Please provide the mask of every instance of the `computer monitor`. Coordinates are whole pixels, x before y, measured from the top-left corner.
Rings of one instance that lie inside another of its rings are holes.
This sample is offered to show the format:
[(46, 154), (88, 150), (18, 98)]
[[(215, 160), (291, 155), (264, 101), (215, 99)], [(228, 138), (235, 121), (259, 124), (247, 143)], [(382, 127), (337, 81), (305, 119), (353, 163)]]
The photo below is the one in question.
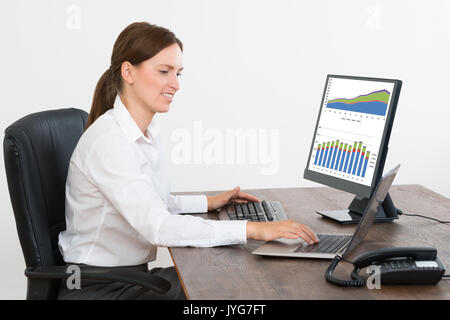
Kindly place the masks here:
[[(324, 91), (306, 168), (304, 172), (304, 178), (341, 190), (349, 192), (356, 195), (352, 202), (347, 210), (317, 211), (322, 215), (343, 223), (358, 223), (372, 193), (382, 175), (388, 148), (388, 144), (402, 83), (400, 80), (335, 75), (327, 75)], [(388, 194), (376, 217), (374, 222), (389, 221), (398, 218), (397, 211)]]

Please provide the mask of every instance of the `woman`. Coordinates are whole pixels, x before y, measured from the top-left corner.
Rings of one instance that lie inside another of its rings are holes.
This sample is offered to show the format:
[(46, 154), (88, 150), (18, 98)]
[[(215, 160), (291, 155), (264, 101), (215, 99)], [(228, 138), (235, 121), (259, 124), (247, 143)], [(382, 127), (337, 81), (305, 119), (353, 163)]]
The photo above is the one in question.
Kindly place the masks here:
[[(256, 197), (240, 191), (239, 187), (215, 196), (171, 196), (167, 176), (159, 163), (160, 143), (158, 137), (158, 126), (154, 119), (155, 114), (168, 112), (170, 104), (179, 88), (179, 74), (182, 69), (182, 43), (167, 29), (146, 23), (133, 23), (122, 31), (114, 44), (110, 68), (102, 75), (96, 87), (86, 129), (79, 141), (71, 157), (66, 185), (66, 230), (59, 235), (59, 247), (66, 263), (102, 267), (131, 267), (146, 269), (147, 263), (156, 258), (157, 246), (189, 246), (206, 247), (242, 243), (246, 243), (247, 239), (270, 240), (282, 237), (294, 239), (300, 237), (311, 243), (318, 241), (314, 233), (305, 226), (291, 220), (278, 222), (215, 221), (178, 213), (189, 213), (213, 211), (231, 202), (259, 201)], [(80, 290), (69, 290), (63, 280), (59, 298), (114, 299), (149, 299), (160, 298), (181, 299), (185, 298), (174, 268), (154, 269), (150, 271), (172, 282), (172, 288), (166, 296), (160, 296), (133, 285), (82, 280)]]

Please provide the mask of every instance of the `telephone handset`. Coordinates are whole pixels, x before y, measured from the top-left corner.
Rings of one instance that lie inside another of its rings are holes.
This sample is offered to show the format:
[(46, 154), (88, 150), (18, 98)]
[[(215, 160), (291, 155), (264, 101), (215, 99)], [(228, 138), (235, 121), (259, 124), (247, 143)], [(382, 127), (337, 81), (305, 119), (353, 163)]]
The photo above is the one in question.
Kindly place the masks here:
[(442, 263), (437, 257), (437, 249), (429, 247), (398, 247), (396, 248), (386, 248), (364, 253), (356, 257), (352, 263), (355, 267), (351, 274), (352, 280), (343, 280), (335, 278), (332, 274), (338, 263), (342, 260), (348, 261), (339, 255), (336, 256), (326, 271), (325, 278), (330, 282), (339, 286), (354, 287), (360, 287), (366, 285), (366, 279), (359, 274), (360, 270), (371, 265), (375, 265), (379, 266), (380, 280), (381, 284), (390, 285), (403, 284), (420, 285), (437, 284), (444, 274), (445, 269)]

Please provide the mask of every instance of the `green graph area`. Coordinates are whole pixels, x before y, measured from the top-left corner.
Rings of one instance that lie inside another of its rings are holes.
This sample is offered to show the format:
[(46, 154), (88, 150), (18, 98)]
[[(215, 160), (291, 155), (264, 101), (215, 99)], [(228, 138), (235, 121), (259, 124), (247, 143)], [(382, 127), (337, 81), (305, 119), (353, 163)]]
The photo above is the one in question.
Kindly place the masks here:
[(390, 93), (386, 90), (379, 90), (365, 95), (361, 95), (357, 97), (349, 99), (344, 98), (340, 98), (327, 101), (329, 102), (327, 103), (341, 103), (352, 104), (360, 102), (365, 102), (378, 101), (383, 102), (387, 104), (389, 100), (390, 96)]

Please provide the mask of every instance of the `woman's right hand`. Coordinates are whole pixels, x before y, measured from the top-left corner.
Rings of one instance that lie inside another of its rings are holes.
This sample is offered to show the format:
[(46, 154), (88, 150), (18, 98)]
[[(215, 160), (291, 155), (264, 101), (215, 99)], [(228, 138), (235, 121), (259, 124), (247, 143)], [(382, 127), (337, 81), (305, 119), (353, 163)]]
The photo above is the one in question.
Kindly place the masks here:
[(292, 220), (284, 220), (277, 222), (247, 222), (247, 239), (263, 240), (268, 241), (280, 238), (298, 239), (299, 237), (306, 241), (307, 243), (312, 244), (319, 242), (319, 240), (313, 231), (310, 230), (307, 226)]

